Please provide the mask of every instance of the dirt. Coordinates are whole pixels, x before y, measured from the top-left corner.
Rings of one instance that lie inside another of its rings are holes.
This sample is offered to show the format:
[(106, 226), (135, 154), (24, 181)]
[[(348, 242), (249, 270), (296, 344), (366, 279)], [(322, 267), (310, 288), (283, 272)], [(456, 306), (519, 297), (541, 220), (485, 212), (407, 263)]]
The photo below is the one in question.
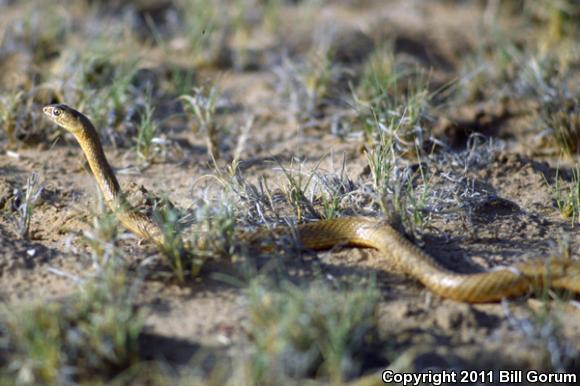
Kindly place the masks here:
[[(348, 179), (362, 186), (370, 180), (362, 135), (336, 135), (331, 129), (332, 108), (346, 115), (342, 123), (348, 125), (352, 112), (346, 104), (331, 106), (318, 119), (299, 120), (279, 89), (275, 67), (281, 64), (281, 51), (294, 55), (317, 43), (318, 31), (340, 31), (335, 35), (336, 59), (354, 73), (382, 39), (392, 39), (397, 57), (432, 70), (432, 83), (449, 81), (459, 74), (464, 54), (476, 47), (483, 9), (477, 3), (433, 2), (360, 2), (338, 1), (325, 5), (312, 23), (300, 23), (301, 9), (288, 5), (288, 16), (279, 21), (284, 41), (280, 43), (273, 37), (251, 40), (242, 48), (259, 52), (249, 60), (234, 56), (236, 65), (200, 73), (199, 79), (213, 81), (233, 107), (220, 117), (234, 133), (250, 115), (254, 118), (240, 162), (240, 173), (252, 183), (266, 177), (271, 187), (282, 186), (286, 180), (279, 167), (339, 174), (344, 160)], [(547, 153), (534, 136), (541, 130), (517, 109), (488, 97), (485, 104), (468, 102), (442, 111), (432, 126), (434, 135), (450, 147), (432, 155), (429, 167), (428, 220), (423, 230), (410, 237), (445, 266), (457, 272), (473, 272), (535, 258), (544, 259), (569, 252), (572, 259), (579, 260), (580, 231), (555, 206), (553, 188), (558, 173), (569, 176), (573, 162)], [(552, 292), (545, 303), (533, 294), (492, 304), (470, 305), (440, 298), (394, 269), (385, 270), (375, 251), (352, 249), (322, 252), (287, 267), (296, 277), (314, 275), (332, 282), (344, 280), (355, 282), (374, 275), (381, 292), (379, 312), (380, 327), (395, 355), (379, 367), (418, 371), (428, 369), (526, 369), (580, 371), (580, 309), (574, 300), (556, 301)], [(69, 135), (52, 143), (43, 136), (40, 145), (25, 140), (11, 146), (4, 136), (0, 143), (0, 240), (0, 300), (11, 306), (33, 299), (60, 299), (75, 292), (78, 278), (92, 269), (83, 232), (91, 231), (94, 214), (99, 211), (98, 196), (94, 180), (84, 167), (80, 149)], [(146, 331), (141, 343), (144, 357), (162, 357), (174, 364), (184, 364), (204, 349), (231, 351), (243, 341), (245, 313), (244, 288), (223, 281), (222, 276), (237, 277), (235, 265), (204, 268), (202, 275), (184, 286), (166, 280), (146, 279), (140, 288), (139, 306), (147, 310)], [(167, 194), (177, 207), (190, 208), (204, 191), (219, 192), (220, 185), (207, 176), (217, 174), (208, 157), (205, 139), (179, 120), (162, 126), (163, 136), (172, 142), (170, 155), (134, 172), (118, 175), (123, 189), (142, 187), (158, 195)], [(39, 174), (44, 190), (32, 216), (28, 240), (18, 236), (14, 198), (32, 173)], [(124, 232), (120, 246), (133, 265), (157, 254), (154, 247)], [(114, 147), (109, 140), (105, 150), (114, 169), (126, 171), (141, 165), (128, 146)], [(32, 58), (13, 56), (2, 60), (2, 74), (14, 73)], [(161, 69), (165, 61), (161, 51), (152, 49), (146, 61), (148, 68)], [(476, 157), (469, 159), (469, 139), (474, 132), (482, 134)], [(238, 133), (224, 141), (224, 157), (231, 160)], [(533, 324), (545, 315), (560, 328), (549, 333), (545, 324)], [(157, 110), (171, 109), (175, 102), (160, 103)], [(446, 202), (447, 192), (455, 192), (457, 201)], [(344, 88), (343, 100), (350, 96), (345, 83), (335, 85)], [(243, 43), (233, 42), (237, 56)], [(50, 136), (57, 129), (47, 124)], [(354, 83), (356, 76), (345, 74)]]

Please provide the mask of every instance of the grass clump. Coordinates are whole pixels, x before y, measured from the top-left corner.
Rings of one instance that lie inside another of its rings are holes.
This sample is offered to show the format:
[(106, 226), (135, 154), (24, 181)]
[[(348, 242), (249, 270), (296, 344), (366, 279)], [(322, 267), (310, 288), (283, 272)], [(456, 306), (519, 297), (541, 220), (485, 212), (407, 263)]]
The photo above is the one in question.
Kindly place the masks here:
[(154, 139), (158, 130), (158, 125), (153, 118), (155, 108), (151, 105), (151, 101), (147, 100), (144, 107), (144, 111), (141, 111), (136, 144), (136, 151), (139, 157), (146, 163), (150, 162), (154, 156)]
[(220, 37), (216, 32), (220, 32), (219, 23), (221, 13), (220, 9), (225, 6), (219, 2), (208, 3), (202, 0), (181, 0), (178, 4), (184, 15), (185, 25), (183, 26), (184, 36), (187, 40), (189, 56), (190, 54), (196, 66), (199, 66), (214, 62), (219, 43)]
[(346, 159), (343, 159), (343, 161), (340, 173), (334, 175), (322, 173), (317, 174), (317, 179), (322, 187), (323, 191), (321, 196), (322, 216), (325, 219), (331, 219), (339, 217), (342, 211), (349, 206), (348, 201), (350, 194), (356, 190), (355, 184), (349, 179), (346, 173)]
[(304, 90), (306, 96), (304, 110), (307, 118), (316, 114), (325, 98), (329, 96), (329, 90), (336, 75), (333, 72), (333, 54), (329, 48), (323, 46), (311, 53), (308, 63), (304, 67), (298, 74), (298, 79)]
[(332, 54), (329, 49), (324, 46), (317, 50), (313, 50), (308, 57), (301, 61), (285, 58), (281, 65), (273, 70), (278, 78), (277, 88), (284, 97), (284, 109), (288, 111), (292, 119), (303, 122), (320, 117), (322, 104), (328, 97), (333, 83), (337, 77), (336, 71), (333, 67)]
[(281, 167), (281, 169), (285, 176), (287, 183), (282, 190), (284, 194), (287, 203), (290, 205), (294, 212), (294, 216), (298, 222), (304, 221), (306, 214), (310, 217), (318, 218), (320, 217), (313, 203), (313, 194), (308, 193), (310, 192), (314, 193), (314, 191), (311, 187), (313, 184), (315, 173), (304, 173), (301, 169), (293, 173), (292, 167), (288, 169)]
[(558, 98), (551, 103), (547, 103), (540, 109), (540, 117), (544, 125), (548, 127), (554, 138), (558, 147), (563, 154), (570, 157), (580, 152), (580, 105), (577, 100)]
[(23, 91), (13, 91), (0, 96), (0, 125), (2, 125), (10, 146), (14, 145), (15, 139), (16, 121), (18, 117), (18, 105), (22, 103), (23, 97)]
[(13, 378), (17, 384), (69, 384), (80, 380), (107, 379), (136, 362), (138, 358), (137, 338), (143, 327), (142, 315), (134, 308), (134, 290), (125, 273), (109, 270), (101, 277), (87, 282), (75, 296), (62, 302), (36, 303), (17, 310), (5, 310), (2, 325), (7, 363), (4, 369), (5, 375)]
[[(347, 173), (346, 160), (343, 160), (340, 170), (336, 172), (323, 170), (320, 167), (321, 160), (310, 170), (305, 169), (302, 162), (293, 159), (291, 164), (287, 167), (280, 164), (276, 170), (282, 173), (283, 177), (280, 188), (272, 191), (265, 185), (259, 188), (263, 191), (262, 201), (267, 204), (273, 213), (272, 221), (288, 223), (288, 221), (300, 223), (314, 219), (333, 219), (351, 210), (353, 206), (351, 202), (355, 195), (358, 187), (350, 179)], [(254, 192), (259, 190), (253, 187)]]
[(334, 291), (325, 284), (318, 282), (304, 289), (284, 282), (277, 290), (256, 282), (248, 289), (248, 321), (247, 330), (251, 344), (250, 349), (251, 363), (246, 370), (251, 384), (292, 384), (292, 379), (319, 378), (330, 380), (332, 384), (339, 384), (345, 379), (357, 376), (377, 342), (377, 304), (379, 297), (377, 289), (371, 285), (366, 288), (356, 288), (348, 290)]
[(357, 110), (358, 119), (362, 126), (368, 147), (372, 149), (376, 146), (384, 147), (388, 145), (398, 156), (409, 156), (416, 157), (420, 156), (429, 138), (427, 127), (430, 117), (429, 113), (430, 103), (436, 92), (429, 91), (428, 76), (419, 68), (403, 63), (398, 63), (389, 47), (380, 48), (368, 58), (361, 76), (361, 80), (355, 94), (355, 106)]
[(195, 237), (195, 244), (200, 248), (199, 253), (203, 254), (207, 258), (220, 259), (231, 258), (236, 252), (236, 216), (234, 208), (225, 201), (220, 204), (212, 203), (214, 204), (207, 203), (199, 207), (196, 213), (197, 221), (197, 231)]
[[(419, 68), (400, 63), (394, 55), (391, 47), (387, 45), (376, 50), (367, 60), (355, 96), (358, 119), (362, 127), (366, 140), (365, 151), (370, 173), (375, 202), (382, 213), (389, 217), (395, 223), (401, 222), (414, 233), (424, 225), (424, 209), (429, 189), (428, 181), (423, 163), (428, 157), (430, 135), (429, 131), (431, 103), (438, 91), (429, 91), (428, 76)], [(418, 168), (412, 169), (405, 160), (418, 160)]]
[(101, 383), (108, 380), (137, 363), (139, 358), (137, 339), (143, 328), (143, 314), (134, 306), (138, 282), (129, 279), (120, 251), (116, 245), (118, 224), (115, 214), (105, 211), (102, 215), (95, 216), (92, 228), (83, 232), (82, 239), (89, 246), (90, 256), (82, 253), (81, 257), (87, 257), (92, 272), (84, 276), (77, 276), (53, 267), (48, 271), (70, 279), (79, 286), (76, 293), (65, 299), (30, 303), (15, 309), (0, 306), (0, 363), (0, 380), (13, 384), (26, 385), (51, 384)]
[[(183, 226), (179, 222), (179, 214), (177, 210), (171, 206), (162, 204), (155, 208), (153, 217), (157, 224), (159, 224), (163, 233), (164, 242), (160, 249), (164, 259), (171, 271), (171, 275), (175, 277), (179, 283), (184, 283), (186, 278), (190, 276), (196, 276), (202, 263), (195, 255), (187, 251), (181, 233)], [(164, 202), (169, 202), (165, 199)]]
[(40, 202), (44, 188), (40, 182), (38, 174), (34, 173), (27, 178), (27, 180), (25, 188), (21, 190), (16, 190), (15, 201), (17, 204), (17, 216), (16, 220), (18, 233), (21, 238), (28, 239), (29, 237), (30, 223), (35, 208)]
[[(233, 258), (237, 252), (236, 214), (225, 198), (218, 203), (211, 201), (203, 201), (194, 212), (181, 216), (176, 209), (168, 205), (160, 205), (154, 212), (154, 219), (161, 227), (164, 237), (164, 243), (161, 247), (161, 251), (173, 277), (180, 283), (184, 283), (188, 278), (197, 276), (204, 262), (210, 259), (217, 260)], [(193, 224), (185, 235), (183, 231), (185, 223)]]
[(542, 354), (544, 365), (552, 369), (556, 372), (573, 372), (577, 363), (578, 349), (574, 341), (565, 338), (563, 317), (567, 317), (564, 311), (565, 303), (561, 299), (557, 297), (555, 302), (549, 302), (546, 295), (543, 300), (531, 303), (528, 311), (530, 315), (518, 316), (514, 315), (509, 307), (508, 303), (502, 303), (503, 310), (510, 327), (509, 334), (519, 334), (523, 339), (526, 345), (532, 349)]
[(570, 182), (563, 186), (558, 174), (560, 173), (558, 169), (555, 180), (555, 185), (552, 189), (555, 202), (563, 218), (570, 219), (571, 223), (575, 224), (580, 221), (580, 162), (578, 162), (576, 166), (572, 171), (572, 177)]
[(578, 23), (580, 20), (580, 13), (577, 2), (573, 0), (560, 0), (556, 1), (544, 0), (539, 0), (531, 2), (520, 2), (523, 9), (523, 14), (525, 18), (538, 26), (541, 33), (541, 44), (547, 46), (550, 44), (559, 43), (567, 39), (575, 39), (578, 32)]
[(209, 91), (204, 88), (194, 88), (194, 95), (183, 95), (179, 98), (185, 103), (185, 110), (195, 118), (196, 124), (191, 126), (194, 133), (200, 131), (206, 133), (206, 142), (210, 158), (215, 162), (220, 158), (219, 143), (219, 136), (220, 128), (215, 117), (216, 113), (216, 107), (219, 96), (217, 88), (211, 87)]
[(409, 231), (416, 235), (416, 231), (423, 229), (426, 220), (425, 210), (430, 189), (429, 182), (424, 166), (420, 163), (414, 172), (411, 167), (401, 167), (397, 164), (394, 151), (390, 141), (383, 139), (381, 143), (370, 149), (366, 153), (372, 180), (373, 201), (377, 204), (381, 212), (395, 224), (399, 224), (407, 227)]

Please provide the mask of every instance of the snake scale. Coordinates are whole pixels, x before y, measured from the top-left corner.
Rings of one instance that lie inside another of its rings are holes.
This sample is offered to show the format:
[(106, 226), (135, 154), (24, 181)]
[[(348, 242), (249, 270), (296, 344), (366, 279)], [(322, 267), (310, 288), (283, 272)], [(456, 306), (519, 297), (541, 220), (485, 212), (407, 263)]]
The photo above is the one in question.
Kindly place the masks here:
[[(391, 227), (376, 219), (364, 217), (347, 217), (331, 220), (325, 220), (297, 226), (298, 241), (306, 248), (318, 250), (331, 248), (337, 245), (374, 248), (392, 262), (403, 272), (416, 279), (433, 292), (443, 297), (466, 302), (490, 302), (524, 294), (533, 289), (539, 289), (547, 287), (563, 289), (580, 294), (580, 262), (569, 260), (533, 260), (506, 267), (498, 267), (485, 272), (466, 274), (457, 273), (446, 269)], [(44, 114), (54, 122), (74, 135), (81, 147), (107, 204), (117, 215), (120, 221), (126, 228), (142, 238), (150, 240), (160, 245), (164, 242), (161, 230), (149, 217), (134, 211), (126, 201), (111, 167), (106, 158), (96, 130), (88, 118), (81, 113), (64, 104), (54, 104), (43, 107)]]

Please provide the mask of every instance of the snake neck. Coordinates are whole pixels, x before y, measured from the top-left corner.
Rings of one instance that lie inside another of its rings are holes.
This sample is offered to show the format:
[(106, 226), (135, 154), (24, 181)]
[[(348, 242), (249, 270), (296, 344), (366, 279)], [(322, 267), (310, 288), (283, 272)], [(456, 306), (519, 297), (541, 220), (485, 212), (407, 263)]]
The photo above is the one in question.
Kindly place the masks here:
[(106, 158), (96, 130), (89, 120), (86, 118), (83, 122), (83, 129), (75, 133), (75, 137), (79, 143), (88, 162), (93, 175), (97, 182), (100, 190), (108, 207), (116, 214), (118, 219), (130, 230), (144, 239), (148, 239), (153, 241), (159, 245), (163, 244), (164, 237), (161, 229), (146, 216), (135, 211), (127, 201), (122, 192), (112, 169)]
[(79, 143), (88, 162), (93, 175), (97, 182), (101, 192), (107, 204), (112, 210), (116, 210), (124, 201), (119, 184), (115, 176), (111, 167), (107, 161), (96, 130), (89, 120), (83, 124), (83, 130), (74, 134)]

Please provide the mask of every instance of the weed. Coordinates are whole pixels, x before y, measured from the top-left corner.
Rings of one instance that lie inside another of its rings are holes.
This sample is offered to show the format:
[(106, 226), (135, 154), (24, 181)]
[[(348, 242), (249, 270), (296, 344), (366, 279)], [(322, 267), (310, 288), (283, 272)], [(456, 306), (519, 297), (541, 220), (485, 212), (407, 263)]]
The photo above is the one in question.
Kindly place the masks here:
[(102, 95), (102, 98), (107, 101), (110, 105), (108, 116), (108, 126), (116, 127), (122, 120), (125, 116), (128, 106), (128, 101), (130, 97), (131, 84), (137, 67), (136, 65), (136, 61), (127, 60), (116, 65), (114, 79), (110, 87), (106, 89), (105, 95)]
[(305, 88), (307, 100), (306, 110), (308, 116), (314, 113), (323, 99), (328, 95), (333, 78), (332, 73), (333, 67), (333, 55), (329, 48), (325, 47), (321, 47), (320, 49), (312, 53), (309, 63), (305, 68), (305, 71), (300, 74), (300, 79)]
[(508, 307), (508, 302), (501, 302), (509, 324), (512, 329), (523, 336), (530, 346), (545, 353), (546, 360), (556, 372), (565, 372), (571, 370), (574, 366), (575, 359), (577, 356), (577, 348), (573, 341), (565, 339), (562, 330), (562, 325), (561, 314), (548, 303), (546, 295), (541, 303), (539, 310), (530, 309), (531, 313), (531, 317), (516, 317)]
[[(308, 219), (333, 218), (338, 216), (343, 198), (353, 190), (353, 185), (346, 175), (344, 163), (341, 173), (337, 175), (322, 172), (318, 170), (319, 164), (311, 171), (303, 171), (300, 163), (297, 171), (290, 165), (289, 169), (280, 164), (278, 169), (282, 172), (285, 178), (285, 183), (282, 187), (280, 192), (284, 198), (283, 202), (289, 205), (293, 212), (293, 216), (298, 223)], [(275, 207), (274, 202), (281, 201), (271, 197), (272, 193), (267, 192), (269, 206)], [(322, 208), (322, 214), (318, 211)]]
[[(233, 207), (228, 204), (228, 200), (225, 198), (216, 202), (203, 200), (194, 212), (189, 214), (189, 218), (180, 217), (178, 212), (172, 206), (161, 204), (154, 210), (154, 219), (160, 225), (164, 235), (164, 244), (160, 249), (174, 277), (180, 283), (184, 283), (187, 278), (197, 276), (204, 262), (211, 258), (216, 260), (232, 258), (237, 252), (236, 217)], [(187, 235), (182, 234), (183, 222), (193, 223)]]
[(278, 290), (264, 285), (257, 279), (248, 290), (248, 314), (247, 331), (250, 341), (251, 364), (246, 366), (246, 375), (250, 384), (262, 384), (266, 383), (285, 384), (290, 378), (324, 377), (330, 380), (332, 384), (339, 384), (342, 380), (356, 375), (361, 371), (362, 359), (377, 342), (377, 325), (376, 310), (378, 299), (378, 292), (374, 286), (335, 291), (320, 282), (312, 284), (307, 288), (301, 288), (285, 282), (281, 284)]
[(4, 131), (9, 142), (9, 145), (13, 145), (15, 141), (15, 137), (14, 134), (16, 126), (16, 121), (18, 109), (17, 106), (22, 103), (23, 91), (16, 91), (14, 92), (0, 96), (0, 122), (4, 127)]
[(423, 165), (419, 164), (418, 176), (419, 176), (421, 184), (421, 192), (417, 193), (414, 184), (415, 178), (408, 178), (405, 185), (406, 191), (404, 197), (406, 203), (405, 207), (411, 212), (409, 216), (404, 210), (400, 210), (401, 218), (404, 224), (411, 224), (412, 233), (415, 235), (419, 234), (422, 230), (425, 224), (425, 209), (427, 205), (427, 200), (429, 193), (429, 182), (426, 177), (425, 171)]
[(99, 214), (94, 216), (92, 229), (87, 231), (83, 232), (83, 238), (87, 243), (91, 251), (91, 259), (93, 267), (100, 271), (104, 270), (109, 264), (114, 264), (122, 254), (117, 247), (119, 220), (117, 218), (116, 214), (104, 208), (104, 203), (100, 202), (100, 207)]
[(138, 134), (136, 144), (136, 151), (138, 155), (143, 161), (147, 163), (151, 161), (154, 155), (153, 142), (158, 129), (158, 124), (154, 121), (153, 116), (155, 109), (152, 105), (149, 97), (144, 106), (144, 110), (141, 114), (138, 129)]
[(283, 190), (286, 197), (286, 200), (295, 211), (296, 222), (300, 223), (305, 219), (304, 215), (304, 211), (308, 212), (309, 216), (316, 218), (320, 218), (320, 217), (313, 205), (312, 195), (307, 193), (314, 177), (314, 173), (306, 173), (307, 175), (300, 170), (296, 173), (292, 173), (292, 165), (289, 170), (281, 165), (279, 166), (287, 180), (287, 184)]
[(231, 178), (236, 174), (239, 162), (246, 150), (246, 145), (248, 140), (250, 136), (250, 132), (253, 126), (254, 122), (254, 116), (249, 116), (246, 120), (246, 122), (240, 127), (238, 139), (235, 147), (233, 153), (232, 161), (230, 165), (230, 170), (229, 172)]
[(567, 38), (573, 39), (577, 36), (578, 28), (577, 22), (580, 15), (580, 11), (578, 11), (577, 3), (573, 0), (550, 1), (545, 0), (530, 2), (522, 2), (523, 12), (526, 19), (539, 25), (539, 30), (544, 33), (539, 34), (544, 40), (543, 44), (556, 44)]
[(541, 108), (540, 113), (540, 117), (543, 123), (550, 129), (561, 152), (570, 157), (576, 154), (580, 151), (580, 105), (577, 100), (571, 99), (557, 98), (551, 102), (544, 104)]
[(220, 9), (223, 9), (218, 2), (210, 4), (202, 0), (185, 0), (180, 2), (180, 6), (184, 13), (186, 22), (184, 29), (189, 48), (188, 52), (191, 55), (196, 66), (213, 62), (215, 58), (220, 38), (219, 34), (220, 30), (220, 26), (219, 22), (221, 14)]
[(354, 95), (354, 99), (359, 121), (362, 125), (368, 144), (371, 148), (378, 145), (384, 148), (378, 152), (393, 151), (395, 155), (420, 154), (428, 138), (426, 134), (424, 125), (429, 119), (428, 111), (430, 106), (430, 102), (437, 92), (429, 92), (428, 85), (428, 77), (419, 69), (411, 69), (397, 65), (389, 51), (381, 50), (369, 57), (362, 75), (358, 93)]
[(143, 326), (141, 313), (134, 309), (134, 288), (129, 283), (125, 272), (116, 272), (108, 269), (103, 276), (88, 282), (82, 287), (80, 293), (63, 302), (36, 303), (17, 310), (3, 310), (6, 317), (4, 324), (8, 339), (8, 373), (12, 374), (18, 384), (67, 384), (80, 379), (108, 378), (135, 363), (137, 356), (137, 338)]
[(379, 100), (386, 96), (387, 91), (397, 84), (400, 78), (406, 75), (404, 71), (397, 68), (393, 51), (392, 45), (385, 44), (374, 51), (368, 58), (362, 71), (361, 78), (358, 85), (357, 90), (358, 97), (371, 103), (376, 100)]
[[(373, 189), (379, 197), (384, 197), (387, 195), (389, 186), (392, 178), (395, 165), (395, 157), (392, 145), (392, 138), (391, 138), (385, 136), (380, 139), (378, 144), (366, 151), (367, 162), (369, 166), (372, 180)], [(387, 209), (384, 205), (384, 201), (379, 199), (382, 211), (387, 213)]]
[(342, 202), (346, 195), (355, 190), (354, 184), (349, 180), (346, 174), (346, 159), (343, 159), (343, 162), (340, 174), (334, 176), (322, 173), (316, 173), (317, 181), (319, 181), (323, 188), (323, 193), (321, 197), (321, 202), (323, 214), (322, 217), (325, 219), (331, 219), (339, 217), (340, 212), (342, 208)]
[(185, 109), (196, 118), (198, 126), (192, 126), (193, 133), (197, 133), (198, 128), (206, 134), (206, 141), (209, 154), (214, 163), (220, 158), (219, 147), (219, 127), (215, 118), (216, 106), (219, 94), (216, 88), (212, 87), (208, 92), (203, 88), (194, 88), (194, 95), (183, 95), (179, 98), (186, 103)]
[(309, 60), (302, 62), (294, 62), (287, 58), (283, 61), (282, 65), (274, 69), (274, 71), (278, 78), (279, 88), (288, 101), (284, 107), (292, 114), (292, 118), (298, 118), (301, 122), (310, 119), (316, 115), (322, 101), (328, 94), (331, 84), (335, 77), (333, 70), (332, 54), (327, 50), (323, 49), (311, 53)]
[(62, 77), (61, 82), (62, 94), (67, 103), (85, 111), (91, 118), (96, 127), (101, 133), (101, 138), (107, 138), (113, 145), (124, 144), (126, 137), (114, 131), (131, 119), (133, 104), (129, 103), (132, 99), (136, 99), (140, 90), (134, 84), (135, 73), (139, 69), (137, 57), (119, 58), (115, 55), (115, 47), (100, 47), (95, 43), (94, 51), (78, 54), (72, 50), (65, 58), (64, 63), (65, 73)]
[(205, 258), (220, 259), (225, 259), (233, 257), (236, 252), (237, 243), (236, 228), (236, 213), (234, 208), (228, 201), (228, 197), (222, 196), (222, 198), (215, 202), (206, 202), (197, 208), (195, 215), (196, 219), (196, 230), (194, 236), (195, 244), (198, 248), (198, 253)]
[(265, 21), (264, 21), (267, 31), (276, 33), (279, 27), (282, 15), (281, 11), (282, 13), (283, 0), (269, 0), (265, 1), (263, 7), (264, 7)]
[(17, 230), (21, 238), (27, 239), (29, 235), (30, 222), (33, 214), (34, 209), (39, 203), (44, 189), (40, 182), (38, 174), (34, 173), (27, 178), (26, 187), (22, 190), (17, 190), (15, 194), (15, 201), (17, 204)]
[(561, 187), (561, 180), (559, 177), (559, 169), (557, 169), (555, 180), (555, 185), (552, 189), (554, 198), (557, 206), (561, 214), (564, 218), (569, 218), (573, 225), (580, 221), (580, 162), (578, 162), (575, 168), (572, 172), (572, 179), (571, 183)]
[(194, 88), (195, 80), (196, 79), (194, 70), (187, 68), (182, 68), (174, 64), (170, 64), (168, 70), (169, 84), (169, 88), (168, 92), (172, 93), (174, 95), (183, 95), (190, 92)]
[(395, 223), (401, 221), (412, 229), (413, 233), (423, 226), (424, 218), (423, 211), (428, 193), (423, 167), (420, 166), (418, 176), (423, 180), (423, 190), (417, 197), (416, 186), (417, 175), (404, 166), (402, 158), (417, 158), (421, 166), (429, 136), (426, 131), (430, 118), (429, 112), (431, 105), (431, 101), (439, 91), (429, 92), (428, 77), (422, 70), (399, 65), (394, 57), (391, 45), (385, 45), (369, 57), (365, 65), (359, 86), (354, 96), (359, 121), (362, 126), (366, 139), (366, 155), (371, 176), (375, 202), (385, 216), (389, 217)]
[(264, 178), (260, 179), (256, 185), (245, 180), (236, 170), (231, 170), (230, 181), (224, 182), (237, 199), (237, 205), (246, 208), (240, 212), (247, 214), (240, 220), (249, 225), (259, 224), (267, 227), (277, 224), (299, 223), (314, 219), (330, 219), (338, 217), (345, 211), (356, 210), (356, 205), (348, 205), (349, 200), (357, 195), (358, 186), (349, 179), (346, 168), (346, 163), (344, 159), (339, 173), (328, 172), (320, 170), (318, 165), (311, 170), (303, 170), (302, 162), (296, 167), (295, 161), (288, 167), (279, 164), (275, 170), (282, 173), (283, 178), (278, 189), (272, 190)]
[(157, 224), (159, 224), (162, 230), (164, 238), (164, 242), (161, 247), (161, 251), (173, 275), (179, 283), (184, 283), (186, 278), (190, 276), (196, 276), (201, 266), (201, 260), (196, 257), (192, 252), (186, 250), (181, 233), (182, 227), (179, 223), (179, 214), (173, 207), (167, 204), (168, 200), (166, 198), (162, 203), (154, 209), (153, 217)]

